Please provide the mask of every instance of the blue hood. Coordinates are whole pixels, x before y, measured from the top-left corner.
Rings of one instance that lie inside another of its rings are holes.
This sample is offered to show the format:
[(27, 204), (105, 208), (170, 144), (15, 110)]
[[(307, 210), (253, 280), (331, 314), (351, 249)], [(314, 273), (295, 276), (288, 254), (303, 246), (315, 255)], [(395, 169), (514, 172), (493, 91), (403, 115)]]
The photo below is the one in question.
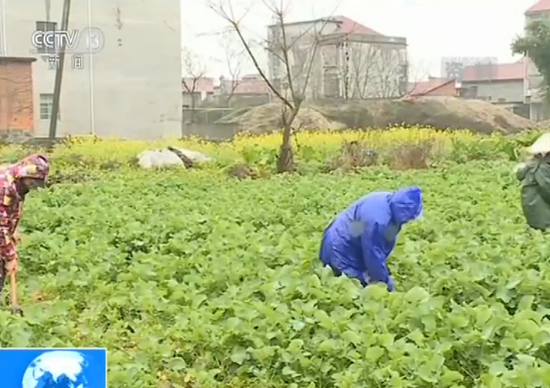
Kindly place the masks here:
[(400, 226), (405, 224), (418, 218), (422, 213), (423, 206), (422, 201), (422, 190), (418, 187), (412, 187), (410, 188), (402, 189), (393, 193), (390, 198), (389, 201), (390, 208), (394, 222)]

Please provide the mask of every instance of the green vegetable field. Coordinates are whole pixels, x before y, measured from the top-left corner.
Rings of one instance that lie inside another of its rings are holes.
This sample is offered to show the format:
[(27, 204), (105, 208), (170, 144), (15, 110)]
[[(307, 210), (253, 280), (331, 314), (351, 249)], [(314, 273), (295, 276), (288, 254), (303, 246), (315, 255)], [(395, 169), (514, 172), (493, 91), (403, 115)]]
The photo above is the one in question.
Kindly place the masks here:
[[(418, 172), (397, 172), (381, 167), (350, 174), (275, 176), (267, 179), (238, 181), (208, 170), (144, 172), (133, 169), (105, 172), (102, 179), (79, 184), (58, 185), (29, 197), (22, 218), (23, 245), (20, 250), (21, 301), (27, 315), (23, 318), (12, 316), (7, 308), (0, 312), (0, 346), (103, 346), (109, 348), (109, 384), (115, 388), (159, 387), (236, 388), (321, 388), (550, 387), (550, 378), (550, 264), (550, 238), (528, 229), (520, 211), (519, 184), (513, 174), (514, 162), (477, 162)], [(335, 277), (317, 261), (321, 234), (334, 215), (370, 191), (397, 188), (415, 184), (424, 188), (425, 212), (421, 220), (406, 226), (388, 263), (397, 291), (389, 294), (381, 285), (362, 288), (356, 280)]]

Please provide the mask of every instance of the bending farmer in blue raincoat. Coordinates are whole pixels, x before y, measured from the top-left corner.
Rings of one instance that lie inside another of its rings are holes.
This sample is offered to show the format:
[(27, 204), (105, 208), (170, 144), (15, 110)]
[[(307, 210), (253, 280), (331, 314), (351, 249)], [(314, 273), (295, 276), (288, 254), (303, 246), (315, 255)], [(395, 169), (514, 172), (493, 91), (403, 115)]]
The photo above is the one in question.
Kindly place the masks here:
[(363, 197), (337, 216), (324, 232), (321, 248), (320, 259), (325, 266), (330, 266), (337, 277), (343, 274), (359, 280), (363, 286), (373, 283), (382, 282), (387, 284), (390, 291), (394, 291), (394, 285), (386, 265), (386, 261), (395, 246), (397, 237), (403, 225), (418, 218), (422, 212), (422, 190), (418, 187), (413, 187), (391, 192), (376, 192)]

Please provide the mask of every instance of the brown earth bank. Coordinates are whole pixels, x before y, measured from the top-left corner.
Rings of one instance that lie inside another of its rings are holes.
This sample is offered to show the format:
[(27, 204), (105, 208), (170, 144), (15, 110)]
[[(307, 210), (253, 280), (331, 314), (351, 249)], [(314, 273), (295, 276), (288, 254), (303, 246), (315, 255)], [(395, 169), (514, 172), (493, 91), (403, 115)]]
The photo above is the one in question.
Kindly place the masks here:
[[(468, 100), (449, 97), (422, 97), (420, 98), (406, 98), (395, 100), (357, 100), (353, 101), (329, 100), (304, 104), (294, 124), (295, 129), (331, 129), (335, 130), (347, 128), (363, 129), (371, 127), (386, 128), (398, 125), (411, 126), (427, 126), (439, 129), (468, 129), (474, 132), (483, 134), (496, 133), (510, 134), (541, 127), (538, 123), (517, 115), (502, 107), (481, 100)], [(220, 119), (217, 123), (232, 123), (239, 125), (239, 130), (257, 134), (269, 132), (281, 127), (281, 104), (273, 103), (251, 108), (242, 109)]]

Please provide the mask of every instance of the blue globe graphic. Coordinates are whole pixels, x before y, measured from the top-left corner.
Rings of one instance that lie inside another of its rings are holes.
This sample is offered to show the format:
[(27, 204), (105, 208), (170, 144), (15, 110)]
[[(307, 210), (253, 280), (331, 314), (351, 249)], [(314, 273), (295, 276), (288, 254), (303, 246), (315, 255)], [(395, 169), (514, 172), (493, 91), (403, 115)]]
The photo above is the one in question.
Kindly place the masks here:
[(88, 382), (86, 377), (89, 363), (85, 356), (81, 352), (59, 350), (61, 351), (52, 351), (43, 353), (29, 364), (24, 374), (22, 384), (22, 388), (89, 388)]

